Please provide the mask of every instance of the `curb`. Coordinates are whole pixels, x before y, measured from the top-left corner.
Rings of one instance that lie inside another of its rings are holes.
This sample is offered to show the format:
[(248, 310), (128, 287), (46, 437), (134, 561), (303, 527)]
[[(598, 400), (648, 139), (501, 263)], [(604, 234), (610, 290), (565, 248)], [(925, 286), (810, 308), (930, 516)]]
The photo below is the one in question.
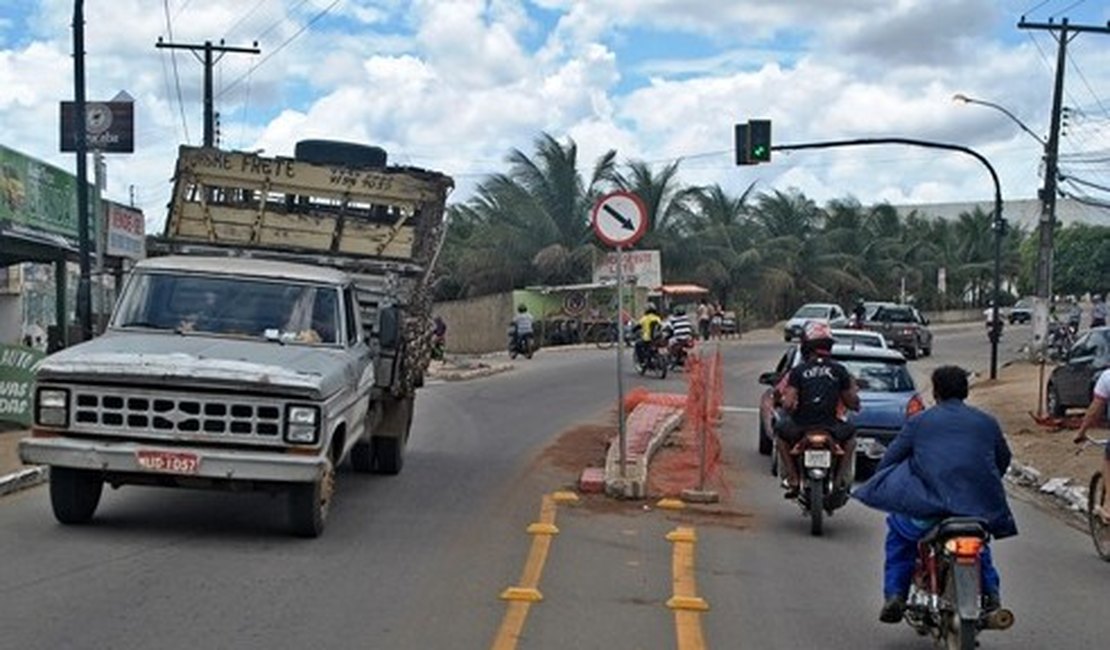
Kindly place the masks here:
[(628, 499), (641, 499), (646, 497), (649, 464), (652, 456), (670, 434), (681, 426), (685, 415), (683, 409), (672, 409), (671, 413), (662, 418), (654, 427), (642, 453), (629, 455), (626, 459), (625, 476), (621, 477), (619, 441), (611, 442), (607, 454), (605, 470), (605, 491), (609, 496)]
[(5, 475), (0, 477), (0, 497), (25, 489), (36, 486), (48, 481), (49, 475), (49, 468), (46, 466), (35, 466)]
[(514, 364), (502, 364), (500, 365), (469, 369), (459, 370), (447, 370), (441, 371), (428, 379), (428, 383), (436, 381), (459, 381), (487, 377), (514, 369)]

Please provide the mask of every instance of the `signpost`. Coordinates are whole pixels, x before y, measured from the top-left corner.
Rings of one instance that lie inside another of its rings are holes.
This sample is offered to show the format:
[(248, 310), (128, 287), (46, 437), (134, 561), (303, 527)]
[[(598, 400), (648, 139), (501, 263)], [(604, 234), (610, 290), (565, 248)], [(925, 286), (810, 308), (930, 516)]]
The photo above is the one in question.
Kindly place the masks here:
[(618, 320), (617, 325), (618, 343), (616, 347), (617, 363), (618, 417), (620, 477), (626, 478), (627, 442), (624, 408), (623, 367), (624, 327), (620, 317), (623, 301), (624, 286), (622, 268), (623, 249), (635, 244), (647, 230), (647, 208), (638, 196), (630, 192), (618, 191), (605, 195), (599, 199), (592, 214), (591, 223), (599, 239), (607, 245), (616, 248)]

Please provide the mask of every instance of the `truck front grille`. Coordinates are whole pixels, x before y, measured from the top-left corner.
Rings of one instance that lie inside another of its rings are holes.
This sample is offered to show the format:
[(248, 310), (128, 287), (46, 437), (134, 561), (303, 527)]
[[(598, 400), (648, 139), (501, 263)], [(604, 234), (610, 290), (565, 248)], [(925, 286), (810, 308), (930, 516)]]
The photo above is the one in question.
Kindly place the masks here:
[(74, 422), (81, 429), (99, 433), (197, 438), (202, 437), (225, 438), (239, 442), (272, 444), (280, 439), (282, 420), (281, 408), (272, 402), (236, 396), (197, 394), (178, 395), (136, 394), (130, 390), (97, 388), (78, 388), (74, 394)]

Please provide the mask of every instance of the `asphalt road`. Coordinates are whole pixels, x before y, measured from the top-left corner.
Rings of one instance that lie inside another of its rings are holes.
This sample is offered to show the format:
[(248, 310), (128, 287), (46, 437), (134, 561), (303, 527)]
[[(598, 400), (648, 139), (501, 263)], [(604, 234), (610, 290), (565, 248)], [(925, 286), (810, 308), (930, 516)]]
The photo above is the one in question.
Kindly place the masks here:
[[(524, 529), (540, 518), (541, 497), (574, 481), (571, 474), (537, 460), (546, 444), (574, 424), (602, 418), (615, 399), (613, 353), (543, 351), (511, 372), (476, 381), (431, 385), (421, 393), (406, 468), (398, 477), (366, 477), (343, 471), (328, 529), (320, 540), (301, 540), (286, 536), (283, 501), (266, 496), (130, 487), (106, 492), (93, 526), (65, 527), (53, 523), (45, 486), (0, 499), (0, 648), (37, 648), (493, 648), (509, 608), (497, 595), (517, 583), (531, 558), (532, 537)], [(528, 608), (517, 649), (676, 648), (676, 619), (666, 603), (673, 593), (673, 544), (664, 537), (679, 525), (695, 528), (695, 588), (711, 609), (697, 618), (707, 648), (928, 648), (908, 627), (879, 624), (882, 516), (851, 503), (828, 521), (826, 537), (813, 539), (795, 505), (784, 501), (755, 446), (755, 414), (743, 410), (727, 414), (723, 428), (731, 496), (715, 515), (670, 514), (648, 502), (607, 508), (559, 506), (538, 586), (544, 599)], [(983, 648), (1095, 648), (1110, 638), (1106, 583), (1110, 566), (1096, 560), (1087, 537), (1052, 514), (1014, 495), (1021, 536), (995, 545), (1005, 602), (1018, 616), (1013, 630), (983, 635)], [(784, 345), (766, 334), (725, 345), (727, 404), (745, 409), (756, 405), (759, 373), (772, 367)], [(938, 328), (935, 357), (912, 363), (920, 379), (939, 361), (986, 369), (988, 356), (981, 324)], [(670, 390), (682, 390), (682, 376), (662, 382)], [(629, 376), (630, 384), (661, 382)]]

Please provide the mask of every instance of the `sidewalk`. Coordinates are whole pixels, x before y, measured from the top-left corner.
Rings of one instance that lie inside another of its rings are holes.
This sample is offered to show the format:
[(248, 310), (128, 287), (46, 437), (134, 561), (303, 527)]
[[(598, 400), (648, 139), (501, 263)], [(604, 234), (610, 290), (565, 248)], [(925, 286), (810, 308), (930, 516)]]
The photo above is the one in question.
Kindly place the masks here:
[(47, 479), (48, 473), (45, 467), (24, 465), (20, 460), (18, 454), (18, 445), (20, 440), (29, 435), (29, 430), (0, 430), (0, 496), (42, 483)]

